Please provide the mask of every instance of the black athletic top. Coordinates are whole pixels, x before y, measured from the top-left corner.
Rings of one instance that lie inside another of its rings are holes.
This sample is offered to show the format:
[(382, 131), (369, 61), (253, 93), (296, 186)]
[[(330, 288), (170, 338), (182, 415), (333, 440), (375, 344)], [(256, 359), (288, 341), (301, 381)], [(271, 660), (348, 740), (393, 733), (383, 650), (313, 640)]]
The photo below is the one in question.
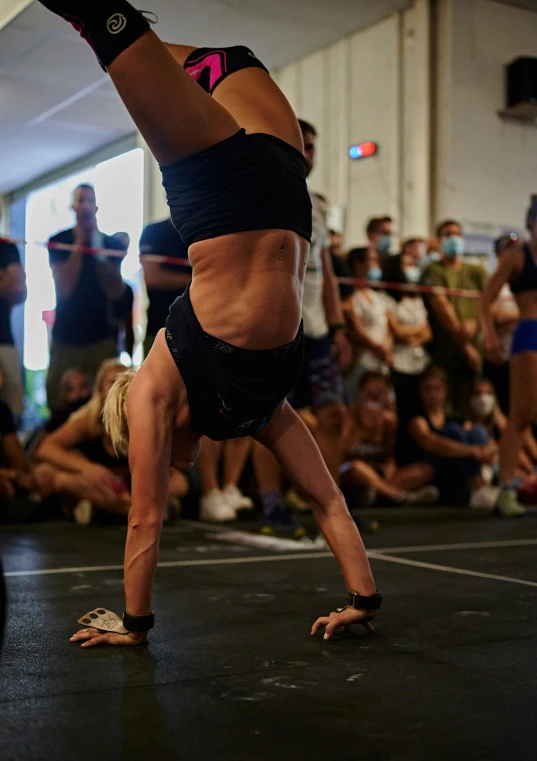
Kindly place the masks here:
[(516, 295), (517, 294), (530, 291), (537, 290), (537, 266), (528, 243), (524, 243), (522, 248), (524, 256), (524, 266), (517, 278), (510, 284), (511, 292)]
[[(13, 345), (14, 343), (11, 326), (11, 305), (7, 299), (0, 299), (0, 344), (5, 345)], [(11, 265), (21, 263), (19, 252), (16, 245), (8, 241), (0, 239), (0, 269), (5, 269)]]
[[(148, 225), (144, 228), (140, 241), (140, 254), (150, 254), (164, 256), (179, 260), (188, 260), (188, 248), (174, 226), (170, 219)], [(165, 326), (170, 307), (176, 299), (184, 293), (184, 288), (176, 290), (164, 290), (153, 288), (147, 288), (147, 292), (149, 304), (147, 312), (147, 335), (154, 336)], [(180, 273), (192, 273), (192, 267), (187, 264), (175, 264), (162, 263), (160, 267), (171, 272)]]
[(310, 242), (312, 234), (312, 206), (306, 183), (306, 166), (303, 154), (286, 142), (274, 136), (262, 133), (247, 134), (243, 129), (232, 136), (197, 154), (171, 165), (161, 167), (163, 182), (173, 223), (188, 246), (196, 242), (238, 232), (277, 229), (293, 231)]

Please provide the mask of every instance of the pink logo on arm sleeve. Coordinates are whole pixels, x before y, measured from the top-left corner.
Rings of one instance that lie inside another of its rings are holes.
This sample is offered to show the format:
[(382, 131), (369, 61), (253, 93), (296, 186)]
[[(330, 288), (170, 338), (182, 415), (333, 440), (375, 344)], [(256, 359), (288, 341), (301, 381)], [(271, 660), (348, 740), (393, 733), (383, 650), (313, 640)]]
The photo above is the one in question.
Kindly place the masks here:
[(226, 55), (225, 51), (214, 51), (206, 54), (200, 58), (190, 62), (184, 69), (195, 81), (199, 81), (205, 69), (208, 68), (210, 72), (210, 78), (209, 87), (211, 92), (217, 82), (227, 70), (226, 61)]

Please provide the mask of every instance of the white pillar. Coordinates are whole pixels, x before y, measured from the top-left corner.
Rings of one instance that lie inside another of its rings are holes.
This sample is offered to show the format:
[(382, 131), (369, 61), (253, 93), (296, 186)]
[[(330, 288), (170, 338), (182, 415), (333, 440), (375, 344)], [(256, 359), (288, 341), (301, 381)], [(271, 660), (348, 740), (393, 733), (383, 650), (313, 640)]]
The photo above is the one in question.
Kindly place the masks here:
[(453, 0), (437, 0), (432, 44), (435, 63), (434, 90), (433, 102), (434, 118), (433, 127), (435, 135), (433, 151), (432, 218), (433, 224), (451, 215), (451, 188), (452, 142), (453, 79)]
[(160, 169), (158, 164), (151, 153), (141, 134), (137, 135), (137, 144), (144, 152), (144, 225), (164, 219), (169, 215), (165, 194), (162, 184), (162, 179)]
[(401, 112), (401, 136), (400, 155), (401, 163), (400, 178), (401, 182), (400, 193), (400, 232), (402, 238), (428, 234), (430, 225), (431, 209), (430, 199), (431, 193), (431, 86), (430, 43), (430, 0), (416, 0), (414, 7), (401, 14), (401, 90), (400, 94)]

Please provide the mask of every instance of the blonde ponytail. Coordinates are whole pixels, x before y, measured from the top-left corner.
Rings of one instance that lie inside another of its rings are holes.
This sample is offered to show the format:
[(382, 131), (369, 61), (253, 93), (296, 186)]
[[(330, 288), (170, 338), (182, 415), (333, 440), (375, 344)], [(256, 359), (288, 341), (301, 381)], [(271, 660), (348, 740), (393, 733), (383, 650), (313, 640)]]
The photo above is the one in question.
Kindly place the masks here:
[(128, 451), (129, 437), (127, 418), (127, 399), (131, 383), (136, 371), (130, 369), (118, 375), (105, 401), (102, 415), (105, 431), (111, 442), (114, 450), (117, 455), (127, 455)]

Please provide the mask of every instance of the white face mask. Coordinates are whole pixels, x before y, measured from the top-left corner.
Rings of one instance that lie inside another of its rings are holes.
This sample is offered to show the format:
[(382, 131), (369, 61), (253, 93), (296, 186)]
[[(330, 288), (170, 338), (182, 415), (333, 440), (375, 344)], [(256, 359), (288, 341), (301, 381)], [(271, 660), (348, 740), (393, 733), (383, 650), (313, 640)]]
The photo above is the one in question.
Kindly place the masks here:
[(493, 394), (487, 393), (480, 393), (482, 394), (475, 395), (471, 397), (469, 403), (472, 410), (476, 415), (483, 417), (488, 417), (494, 411), (496, 400)]

